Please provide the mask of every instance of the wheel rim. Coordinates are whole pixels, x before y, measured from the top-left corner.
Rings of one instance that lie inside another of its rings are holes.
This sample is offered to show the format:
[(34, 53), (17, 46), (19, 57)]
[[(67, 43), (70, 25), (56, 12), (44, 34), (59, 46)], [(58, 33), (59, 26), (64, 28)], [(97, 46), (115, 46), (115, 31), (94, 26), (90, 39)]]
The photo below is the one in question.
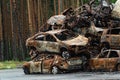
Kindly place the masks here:
[(58, 72), (58, 68), (55, 66), (52, 67), (52, 72), (53, 74), (57, 74)]
[(62, 53), (62, 57), (66, 59), (67, 59), (71, 56), (70, 55), (67, 51), (63, 51)]

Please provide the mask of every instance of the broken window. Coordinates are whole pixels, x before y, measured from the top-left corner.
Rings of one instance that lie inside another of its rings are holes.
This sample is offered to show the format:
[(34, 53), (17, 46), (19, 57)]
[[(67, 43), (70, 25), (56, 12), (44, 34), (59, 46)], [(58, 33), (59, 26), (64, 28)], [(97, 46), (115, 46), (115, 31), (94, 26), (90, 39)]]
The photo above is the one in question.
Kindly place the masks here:
[(46, 34), (46, 41), (56, 42), (56, 39), (52, 36), (48, 34), (47, 36)]
[(112, 58), (119, 57), (118, 53), (115, 51), (111, 51), (109, 57), (110, 58)]
[(120, 34), (120, 29), (110, 29), (112, 30), (108, 30), (107, 34)]
[(35, 37), (35, 40), (39, 40), (43, 41), (44, 39), (44, 35), (37, 35), (39, 36)]
[(56, 37), (60, 40), (66, 40), (71, 39), (77, 36), (79, 35), (77, 35), (71, 31), (66, 30), (60, 33), (55, 34)]
[(110, 51), (106, 51), (106, 52), (100, 54), (99, 57), (100, 58), (107, 58), (108, 52)]

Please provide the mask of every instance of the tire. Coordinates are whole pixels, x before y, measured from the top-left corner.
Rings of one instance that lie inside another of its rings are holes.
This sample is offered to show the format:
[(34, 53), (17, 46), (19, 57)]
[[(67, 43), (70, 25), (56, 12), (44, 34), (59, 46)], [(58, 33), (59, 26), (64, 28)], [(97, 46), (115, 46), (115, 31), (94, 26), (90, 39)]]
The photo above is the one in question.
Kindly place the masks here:
[(60, 71), (58, 67), (56, 66), (52, 66), (51, 71), (52, 74), (56, 74), (60, 73)]
[(26, 74), (30, 74), (30, 71), (28, 67), (23, 67), (24, 73)]
[(69, 59), (70, 57), (70, 53), (67, 51), (62, 51), (62, 53), (61, 54), (64, 59)]
[(120, 71), (120, 64), (117, 64), (116, 69), (116, 71)]
[(87, 59), (88, 60), (86, 56), (82, 55), (80, 58), (82, 61), (82, 70), (85, 71), (87, 66), (86, 67), (87, 63)]

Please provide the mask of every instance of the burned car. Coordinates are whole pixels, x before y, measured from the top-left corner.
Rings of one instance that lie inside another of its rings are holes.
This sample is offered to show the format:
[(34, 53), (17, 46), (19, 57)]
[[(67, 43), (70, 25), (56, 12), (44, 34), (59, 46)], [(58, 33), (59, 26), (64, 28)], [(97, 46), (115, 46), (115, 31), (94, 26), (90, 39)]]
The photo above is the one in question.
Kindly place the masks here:
[(99, 54), (96, 58), (93, 58), (89, 60), (89, 69), (92, 70), (96, 70), (109, 71), (120, 71), (120, 50), (108, 49), (110, 50), (105, 50)]
[(104, 30), (102, 35), (101, 38), (101, 47), (104, 48), (110, 49), (108, 48), (120, 49), (120, 27), (116, 28), (112, 28), (106, 29)]
[[(62, 57), (67, 59), (68, 58), (72, 55), (74, 55), (82, 52), (83, 54), (84, 52), (85, 50), (86, 52), (86, 46), (88, 43), (88, 38), (84, 37), (85, 36), (78, 35), (69, 30), (65, 29), (60, 29), (62, 30), (53, 30), (45, 32), (40, 32), (31, 37), (26, 40), (26, 46), (30, 47), (32, 49), (36, 50), (41, 53), (42, 52), (47, 52), (51, 53), (49, 52), (60, 54)], [(84, 54), (85, 56), (86, 54), (86, 53)]]
[(73, 70), (77, 70), (82, 68), (83, 63), (80, 57), (74, 57), (66, 60), (60, 56), (59, 55), (51, 54), (41, 54), (41, 56), (39, 60), (37, 61), (33, 61), (25, 62), (23, 65), (23, 69), (25, 74), (38, 73), (51, 73), (55, 74), (60, 73), (67, 71)]

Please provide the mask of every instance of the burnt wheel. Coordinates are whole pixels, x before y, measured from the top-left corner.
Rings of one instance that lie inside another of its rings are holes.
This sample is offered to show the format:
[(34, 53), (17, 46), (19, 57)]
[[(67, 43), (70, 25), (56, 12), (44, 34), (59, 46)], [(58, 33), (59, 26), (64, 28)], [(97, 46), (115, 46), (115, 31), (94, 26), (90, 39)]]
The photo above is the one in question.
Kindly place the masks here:
[(70, 53), (67, 51), (62, 51), (62, 53), (61, 53), (63, 58), (65, 59), (69, 59), (70, 57)]
[(85, 71), (87, 67), (86, 64), (87, 66), (87, 60), (88, 60), (86, 56), (82, 55), (80, 58), (82, 61), (82, 70)]
[(51, 71), (52, 74), (56, 74), (60, 73), (60, 71), (58, 67), (56, 66), (52, 66)]
[(116, 71), (120, 71), (120, 65), (119, 63), (116, 67)]
[(30, 74), (30, 72), (29, 68), (25, 66), (24, 68), (23, 66), (24, 73), (26, 74)]

